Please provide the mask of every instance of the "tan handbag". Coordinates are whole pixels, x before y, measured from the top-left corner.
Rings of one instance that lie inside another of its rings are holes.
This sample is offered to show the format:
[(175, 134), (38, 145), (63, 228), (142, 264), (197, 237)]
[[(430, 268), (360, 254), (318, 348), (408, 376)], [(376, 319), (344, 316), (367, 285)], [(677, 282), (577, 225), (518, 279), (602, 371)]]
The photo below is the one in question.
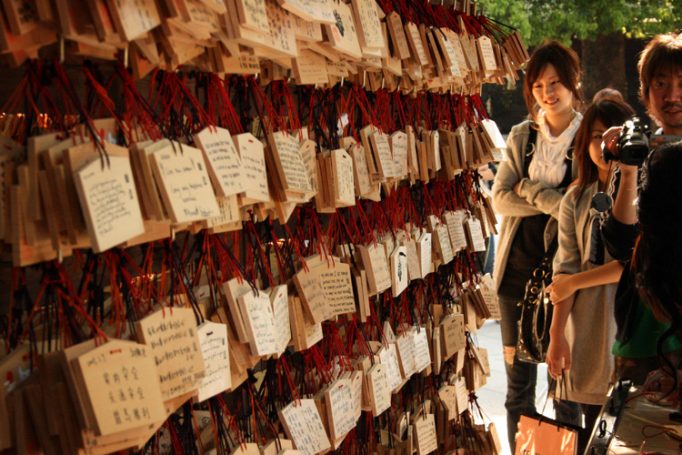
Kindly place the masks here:
[(518, 426), (518, 431), (516, 435), (516, 446), (515, 455), (553, 454), (558, 455), (573, 455), (577, 453), (577, 447), (578, 431), (564, 424), (560, 424), (552, 419), (540, 415), (536, 417), (521, 416)]
[[(533, 416), (522, 415), (518, 424), (518, 430), (515, 437), (515, 455), (551, 454), (556, 455), (576, 455), (578, 446), (578, 435), (581, 428), (546, 417), (541, 412)], [(566, 386), (562, 375), (559, 379), (559, 395), (564, 396), (566, 392)], [(549, 390), (553, 390), (555, 381), (551, 380), (549, 386)], [(549, 395), (545, 402), (546, 406)]]

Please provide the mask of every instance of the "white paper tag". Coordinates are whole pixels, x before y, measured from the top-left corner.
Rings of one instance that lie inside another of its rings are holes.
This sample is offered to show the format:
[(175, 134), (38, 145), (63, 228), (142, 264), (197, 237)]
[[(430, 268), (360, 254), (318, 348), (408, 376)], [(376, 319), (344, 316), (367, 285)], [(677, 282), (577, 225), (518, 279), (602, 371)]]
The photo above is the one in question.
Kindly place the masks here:
[(197, 334), (205, 368), (205, 375), (200, 381), (198, 389), (198, 401), (203, 401), (207, 399), (231, 388), (231, 375), (228, 348), (228, 342), (227, 325), (208, 321), (206, 321), (197, 328)]
[(292, 439), (298, 450), (305, 455), (313, 455), (328, 450), (331, 446), (314, 400), (312, 399), (301, 399), (300, 402), (292, 402), (280, 411), (280, 418), (290, 439)]
[(415, 367), (417, 372), (421, 372), (430, 366), (431, 360), (427, 336), (426, 329), (422, 327), (414, 331), (412, 335), (413, 337), (414, 349)]

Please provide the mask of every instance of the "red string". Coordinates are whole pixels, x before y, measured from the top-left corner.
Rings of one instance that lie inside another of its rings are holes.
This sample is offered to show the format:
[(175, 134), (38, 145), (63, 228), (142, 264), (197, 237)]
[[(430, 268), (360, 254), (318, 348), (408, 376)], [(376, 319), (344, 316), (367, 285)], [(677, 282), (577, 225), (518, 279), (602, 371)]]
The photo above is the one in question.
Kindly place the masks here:
[[(384, 333), (380, 322), (375, 309), (374, 305), (370, 305), (370, 320), (375, 326), (377, 330), (383, 345), (386, 346), (388, 345), (388, 341)], [(384, 299), (389, 305), (392, 304), (392, 297), (389, 292), (385, 292), (383, 296)]]
[(211, 74), (213, 83), (218, 86), (221, 97), (223, 101), (221, 108), (223, 112), (224, 120), (223, 120), (232, 134), (240, 134), (244, 132), (243, 128), (235, 109), (229, 97), (228, 92), (229, 83), (227, 79), (220, 82), (216, 75)]
[(296, 403), (300, 405), (300, 397), (296, 386), (292, 378), (288, 365), (284, 356), (279, 358), (279, 363), (283, 370), (289, 386), (293, 399)]
[(317, 370), (318, 374), (322, 380), (326, 384), (330, 384), (332, 381), (332, 368), (329, 362), (326, 361), (319, 348), (316, 344), (310, 348), (307, 353), (310, 357)]
[(10, 343), (13, 325), (13, 314), (15, 293), (18, 291), (19, 287), (25, 285), (25, 277), (22, 269), (14, 266), (11, 271), (11, 287), (10, 294), (7, 317), (7, 332), (5, 342), (6, 353), (9, 353), (10, 349)]
[(354, 86), (355, 96), (355, 105), (359, 107), (363, 115), (363, 119), (365, 124), (371, 124), (379, 127), (380, 125), (376, 117), (375, 111), (373, 110), (369, 101), (366, 94), (366, 91), (359, 86)]
[(356, 207), (364, 232), (364, 243), (376, 243), (376, 239), (370, 225), (364, 212), (360, 200), (356, 200)]
[(480, 96), (480, 94), (475, 94), (470, 96), (470, 98), (476, 109), (480, 117), (484, 119), (488, 119), (489, 115), (482, 100)]
[(276, 113), (272, 104), (265, 94), (263, 90), (254, 77), (250, 76), (247, 80), (249, 85), (251, 86), (252, 92), (256, 100), (255, 106), (264, 128), (268, 131), (286, 131), (285, 126), (281, 121), (280, 116)]
[(278, 244), (279, 240), (275, 233), (273, 224), (271, 219), (270, 221), (270, 231), (272, 240), (272, 244), (275, 254), (278, 265), (279, 275), (279, 283), (282, 284), (286, 283), (287, 280), (283, 257)]
[(271, 273), (269, 260), (266, 258), (263, 247), (260, 240), (259, 236), (255, 228), (253, 221), (249, 221), (247, 224), (247, 227), (253, 238), (255, 238), (257, 245), (257, 251), (259, 255), (264, 268), (268, 279), (270, 283), (274, 284), (275, 282), (273, 278)]

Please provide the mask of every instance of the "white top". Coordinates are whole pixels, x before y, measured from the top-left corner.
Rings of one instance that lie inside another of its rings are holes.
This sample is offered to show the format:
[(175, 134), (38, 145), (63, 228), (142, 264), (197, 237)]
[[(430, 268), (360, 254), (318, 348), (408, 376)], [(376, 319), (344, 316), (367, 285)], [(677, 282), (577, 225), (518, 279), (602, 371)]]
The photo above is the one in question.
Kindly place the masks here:
[(568, 150), (579, 127), (582, 119), (582, 114), (576, 112), (568, 127), (558, 136), (553, 136), (550, 131), (549, 126), (545, 121), (545, 113), (542, 109), (538, 115), (538, 125), (539, 129), (533, 157), (528, 170), (530, 180), (542, 182), (549, 187), (557, 187), (563, 180), (566, 170), (566, 165), (565, 161)]

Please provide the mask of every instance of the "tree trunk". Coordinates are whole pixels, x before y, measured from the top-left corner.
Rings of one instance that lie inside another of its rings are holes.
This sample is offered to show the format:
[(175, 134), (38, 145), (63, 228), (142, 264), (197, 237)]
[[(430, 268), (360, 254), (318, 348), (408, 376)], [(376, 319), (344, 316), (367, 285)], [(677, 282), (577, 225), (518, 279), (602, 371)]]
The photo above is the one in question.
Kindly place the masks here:
[(593, 40), (584, 40), (580, 42), (581, 56), (583, 71), (583, 89), (586, 103), (590, 101), (596, 92), (604, 88), (609, 87), (619, 90), (627, 100), (628, 89), (625, 60), (625, 36), (621, 33), (617, 32), (606, 35), (599, 35)]

